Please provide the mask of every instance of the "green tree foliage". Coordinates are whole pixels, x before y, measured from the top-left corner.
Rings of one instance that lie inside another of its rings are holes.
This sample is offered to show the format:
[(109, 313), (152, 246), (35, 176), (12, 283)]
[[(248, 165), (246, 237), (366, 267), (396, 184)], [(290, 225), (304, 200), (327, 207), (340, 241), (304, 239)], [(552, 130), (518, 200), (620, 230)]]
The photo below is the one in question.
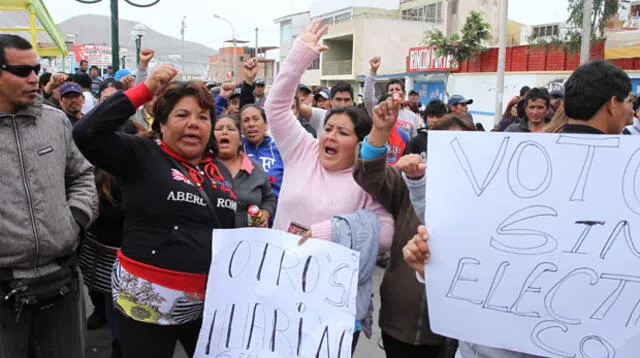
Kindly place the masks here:
[(467, 18), (465, 23), (461, 30), (461, 35), (455, 34), (446, 37), (439, 29), (432, 30), (425, 32), (424, 44), (427, 46), (434, 46), (436, 49), (436, 55), (445, 57), (450, 55), (455, 62), (460, 63), (467, 59), (486, 51), (483, 42), (491, 39), (490, 26), (479, 12), (472, 10)]

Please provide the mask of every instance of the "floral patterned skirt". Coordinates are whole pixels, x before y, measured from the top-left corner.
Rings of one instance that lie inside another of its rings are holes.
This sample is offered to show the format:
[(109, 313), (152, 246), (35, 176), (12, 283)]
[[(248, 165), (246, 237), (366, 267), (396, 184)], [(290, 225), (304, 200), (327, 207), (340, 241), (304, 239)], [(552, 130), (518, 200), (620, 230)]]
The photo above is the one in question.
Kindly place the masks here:
[(125, 270), (117, 259), (112, 270), (112, 294), (115, 306), (120, 311), (126, 316), (141, 322), (163, 325), (178, 325), (194, 321), (202, 318), (204, 307), (204, 296), (200, 293), (181, 291), (165, 287), (136, 276)]

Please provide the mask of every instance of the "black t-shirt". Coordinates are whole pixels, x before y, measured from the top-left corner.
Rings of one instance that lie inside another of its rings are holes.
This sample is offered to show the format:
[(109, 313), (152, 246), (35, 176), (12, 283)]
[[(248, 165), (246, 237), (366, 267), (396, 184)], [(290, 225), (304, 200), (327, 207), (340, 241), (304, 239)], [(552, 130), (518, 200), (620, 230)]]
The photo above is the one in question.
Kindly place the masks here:
[[(74, 140), (87, 159), (100, 168), (118, 177), (121, 183), (123, 206), (125, 215), (122, 250), (124, 255), (136, 261), (171, 270), (194, 273), (207, 273), (211, 262), (211, 240), (213, 228), (233, 228), (235, 224), (236, 197), (232, 190), (232, 177), (224, 165), (210, 158), (203, 161), (197, 166), (188, 163), (161, 143), (152, 139), (116, 132), (135, 110), (132, 103), (122, 92), (113, 95), (97, 107), (74, 127)], [(201, 194), (201, 189), (207, 195), (215, 211), (215, 217)]]
[(418, 154), (425, 158), (426, 158), (427, 149), (428, 141), (428, 130), (425, 128), (419, 128), (416, 137), (412, 138), (410, 142), (407, 146), (405, 150), (404, 154)]

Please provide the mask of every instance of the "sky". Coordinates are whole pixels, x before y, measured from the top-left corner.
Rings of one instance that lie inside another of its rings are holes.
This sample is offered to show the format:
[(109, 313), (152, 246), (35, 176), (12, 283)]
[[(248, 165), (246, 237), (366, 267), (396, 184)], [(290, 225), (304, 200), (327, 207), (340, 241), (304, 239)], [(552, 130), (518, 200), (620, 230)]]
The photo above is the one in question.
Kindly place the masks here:
[[(214, 0), (161, 0), (155, 6), (148, 8), (137, 8), (119, 0), (119, 18), (140, 22), (157, 31), (179, 39), (182, 18), (186, 15), (186, 28), (185, 39), (216, 49), (222, 47), (223, 41), (231, 38), (231, 27), (226, 23), (212, 17), (216, 14), (229, 20), (234, 24), (237, 40), (250, 40), (252, 46), (255, 42), (255, 28), (258, 28), (259, 46), (279, 46), (279, 28), (272, 20), (297, 12), (308, 11), (315, 0), (228, 0), (224, 1)], [(567, 17), (567, 0), (510, 0), (509, 5), (509, 18), (525, 24), (537, 24), (564, 21)], [(109, 16), (110, 12), (110, 0), (103, 0), (96, 4), (84, 4), (74, 0), (43, 0), (55, 22), (59, 23), (74, 16), (88, 14)], [(140, 4), (148, 4), (154, 0), (130, 0)]]

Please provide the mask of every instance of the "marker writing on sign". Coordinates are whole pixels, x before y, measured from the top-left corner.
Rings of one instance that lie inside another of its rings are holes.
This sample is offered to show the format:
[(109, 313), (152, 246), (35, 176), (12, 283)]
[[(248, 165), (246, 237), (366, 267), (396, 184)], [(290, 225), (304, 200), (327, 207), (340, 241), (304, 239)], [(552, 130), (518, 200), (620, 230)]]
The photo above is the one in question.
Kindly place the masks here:
[[(338, 358), (350, 355), (350, 340), (352, 328), (332, 326), (330, 319), (302, 302), (266, 304), (258, 300), (230, 298), (226, 304), (217, 306), (203, 328), (206, 333), (205, 355), (237, 357), (242, 352), (270, 352), (283, 356), (303, 356), (313, 350), (316, 357)], [(349, 299), (354, 293), (358, 272), (358, 256), (353, 254), (348, 262), (333, 262), (328, 255), (301, 254), (268, 242), (239, 240), (226, 260), (221, 262), (226, 277), (221, 278), (225, 283), (249, 287), (256, 292), (277, 292), (279, 296), (304, 297), (321, 297), (324, 305), (340, 308), (349, 307)]]

